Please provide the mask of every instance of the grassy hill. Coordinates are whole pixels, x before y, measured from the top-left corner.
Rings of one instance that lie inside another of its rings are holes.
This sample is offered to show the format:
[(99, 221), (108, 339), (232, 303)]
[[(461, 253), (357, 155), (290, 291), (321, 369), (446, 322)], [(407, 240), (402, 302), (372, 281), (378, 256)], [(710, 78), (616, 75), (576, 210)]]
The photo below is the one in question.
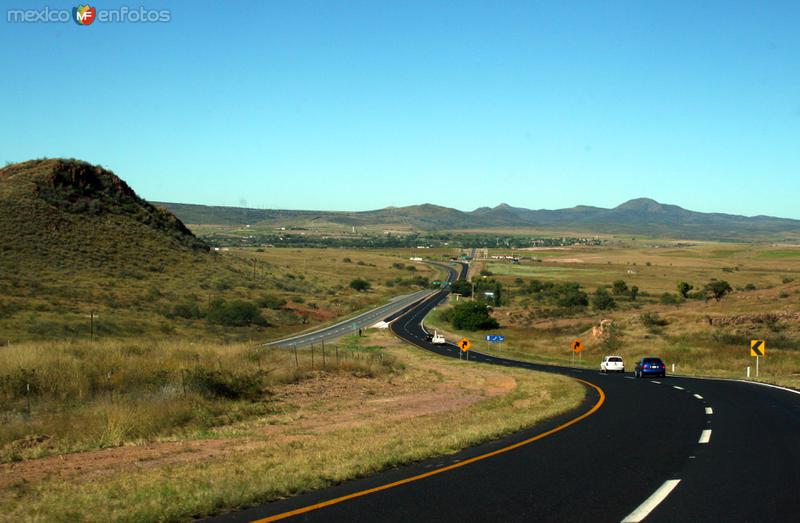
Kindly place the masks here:
[[(404, 257), (344, 252), (307, 256), (287, 252), (282, 258), (252, 251), (212, 252), (171, 213), (142, 199), (120, 178), (106, 169), (77, 160), (47, 159), (8, 165), (0, 173), (0, 343), (32, 339), (145, 336), (159, 339), (164, 336), (264, 340), (309, 327), (384, 300), (391, 296), (415, 290), (409, 271), (398, 267)], [(369, 293), (360, 293), (348, 288), (349, 280), (360, 277), (369, 279), (373, 287)], [(435, 279), (431, 270), (421, 266), (417, 275)]]
[(93, 269), (108, 274), (126, 267), (137, 266), (146, 270), (158, 270), (180, 258), (193, 258), (205, 254), (209, 248), (198, 239), (169, 211), (154, 206), (142, 199), (122, 180), (110, 171), (76, 160), (47, 159), (29, 161), (0, 169), (0, 237), (4, 238), (0, 250), (0, 267), (7, 270), (49, 267), (71, 272)]
[(299, 227), (323, 230), (322, 225), (327, 228), (336, 223), (342, 228), (358, 227), (364, 230), (396, 229), (400, 226), (421, 231), (512, 228), (595, 233), (628, 234), (702, 240), (776, 239), (800, 237), (800, 221), (766, 216), (749, 217), (719, 213), (704, 213), (687, 210), (675, 205), (662, 204), (648, 198), (639, 198), (624, 203), (612, 209), (584, 206), (554, 210), (534, 210), (514, 207), (504, 204), (491, 208), (483, 207), (467, 212), (430, 204), (396, 207), (360, 212), (301, 211), (291, 210), (267, 210), (168, 203), (161, 203), (188, 224), (211, 224), (233, 226), (251, 225), (266, 227)]

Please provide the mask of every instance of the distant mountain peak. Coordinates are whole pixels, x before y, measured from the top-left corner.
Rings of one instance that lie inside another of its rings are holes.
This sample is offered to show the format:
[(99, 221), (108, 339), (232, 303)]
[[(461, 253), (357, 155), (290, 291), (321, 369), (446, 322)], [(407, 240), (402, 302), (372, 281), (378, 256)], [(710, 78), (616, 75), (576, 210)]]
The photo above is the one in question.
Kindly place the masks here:
[(650, 198), (641, 197), (641, 198), (632, 199), (621, 204), (614, 208), (617, 210), (630, 210), (639, 211), (658, 212), (666, 210), (671, 207), (673, 208), (677, 206), (668, 206), (660, 203)]

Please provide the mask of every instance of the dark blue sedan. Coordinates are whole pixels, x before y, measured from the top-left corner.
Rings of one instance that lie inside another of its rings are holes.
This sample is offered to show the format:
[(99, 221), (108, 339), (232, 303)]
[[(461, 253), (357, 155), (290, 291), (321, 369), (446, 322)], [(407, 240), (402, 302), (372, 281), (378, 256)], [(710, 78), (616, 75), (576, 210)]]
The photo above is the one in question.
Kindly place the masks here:
[(666, 373), (666, 367), (661, 359), (653, 357), (646, 357), (636, 362), (634, 371), (635, 377), (640, 378), (647, 376), (657, 376), (664, 377)]

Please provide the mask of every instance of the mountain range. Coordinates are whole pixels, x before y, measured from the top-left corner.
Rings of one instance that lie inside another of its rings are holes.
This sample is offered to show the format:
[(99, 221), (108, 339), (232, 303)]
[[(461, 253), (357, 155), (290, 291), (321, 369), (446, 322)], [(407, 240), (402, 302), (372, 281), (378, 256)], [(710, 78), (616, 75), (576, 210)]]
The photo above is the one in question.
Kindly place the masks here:
[(795, 237), (800, 233), (800, 220), (763, 216), (750, 217), (720, 213), (706, 213), (691, 211), (675, 205), (664, 204), (648, 198), (637, 198), (610, 209), (584, 205), (563, 209), (550, 210), (544, 209), (534, 210), (502, 204), (495, 207), (481, 207), (469, 212), (431, 204), (426, 204), (357, 212), (277, 210), (211, 206), (162, 202), (157, 204), (169, 209), (185, 223), (193, 224), (284, 226), (313, 226), (314, 222), (336, 224), (355, 227), (404, 224), (421, 231), (506, 228), (546, 229), (556, 231), (578, 231), (588, 233), (632, 234), (691, 239), (739, 239)]

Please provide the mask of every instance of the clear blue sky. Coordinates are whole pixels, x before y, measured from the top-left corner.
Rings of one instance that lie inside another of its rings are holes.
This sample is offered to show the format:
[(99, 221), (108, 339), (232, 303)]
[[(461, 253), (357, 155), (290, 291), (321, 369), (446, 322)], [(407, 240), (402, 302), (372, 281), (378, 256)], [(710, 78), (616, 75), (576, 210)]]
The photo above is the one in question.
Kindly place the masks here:
[(8, 24), (6, 8), (76, 5), (21, 1), (4, 3), (0, 25), (0, 59), (3, 66), (0, 161), (17, 161), (44, 156), (77, 157), (112, 169), (149, 200), (275, 208), (357, 210), (430, 202), (466, 210), (502, 202), (529, 208), (559, 208), (582, 204), (610, 207), (643, 195), (695, 210), (800, 217), (800, 2), (553, 1), (543, 2), (318, 1), (186, 2), (149, 1), (126, 5), (171, 10), (169, 24)]

